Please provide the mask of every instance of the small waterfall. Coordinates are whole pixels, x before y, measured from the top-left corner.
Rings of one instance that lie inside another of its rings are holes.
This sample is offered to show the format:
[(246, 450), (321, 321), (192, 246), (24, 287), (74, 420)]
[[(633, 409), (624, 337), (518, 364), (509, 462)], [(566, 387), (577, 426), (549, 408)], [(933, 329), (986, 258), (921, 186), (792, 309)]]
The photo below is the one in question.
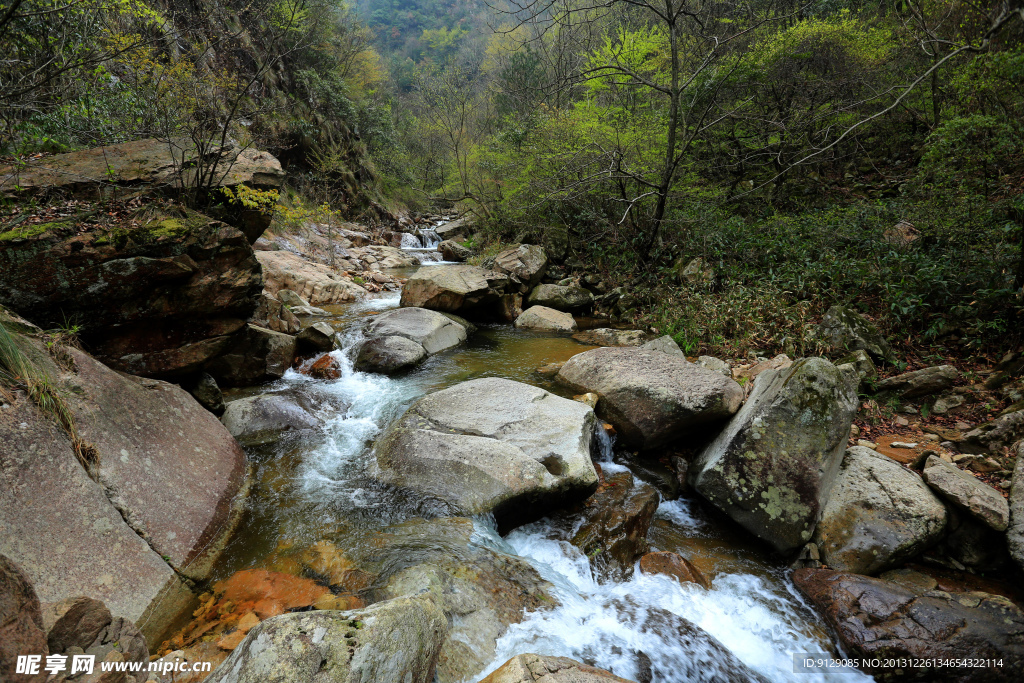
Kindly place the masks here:
[(400, 249), (416, 249), (423, 248), (424, 245), (421, 243), (420, 238), (410, 233), (402, 233)]
[(424, 228), (419, 231), (425, 248), (435, 248), (442, 242), (440, 237), (433, 228)]

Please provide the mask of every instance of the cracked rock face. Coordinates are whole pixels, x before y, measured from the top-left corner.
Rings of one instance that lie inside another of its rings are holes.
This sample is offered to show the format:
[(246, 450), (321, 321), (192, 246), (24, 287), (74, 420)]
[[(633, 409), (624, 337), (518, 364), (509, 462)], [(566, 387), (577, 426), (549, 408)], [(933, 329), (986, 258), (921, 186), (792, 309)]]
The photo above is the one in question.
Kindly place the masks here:
[(935, 496), (918, 474), (901, 466), (896, 462), (865, 447), (854, 447), (847, 450), (827, 504), (815, 531), (814, 540), (821, 552), (823, 560), (830, 568), (862, 574), (874, 574), (915, 556), (939, 539), (946, 528), (948, 515), (945, 505)]
[(594, 491), (599, 481), (590, 456), (596, 418), (591, 408), (581, 403), (561, 398), (541, 389), (506, 379), (488, 378), (469, 381), (424, 397), (391, 426), (375, 446), (376, 465), (375, 476), (383, 482), (443, 500), (468, 515), (493, 512), (502, 530), (538, 518), (552, 508), (577, 502)]
[(690, 480), (700, 494), (751, 532), (772, 544), (781, 552), (790, 552), (811, 540), (814, 528), (826, 504), (842, 459), (857, 403), (856, 386), (859, 381), (851, 365), (846, 373), (820, 357), (799, 360), (789, 368), (766, 370), (757, 376), (752, 393), (745, 404), (723, 431), (692, 463)]
[(1018, 681), (1024, 662), (1024, 612), (1005, 597), (979, 592), (950, 593), (852, 574), (823, 569), (797, 569), (792, 580), (833, 628), (851, 658), (994, 658), (1002, 660), (1002, 667), (918, 669), (903, 670), (887, 667), (864, 670), (880, 681), (913, 680), (971, 682)]

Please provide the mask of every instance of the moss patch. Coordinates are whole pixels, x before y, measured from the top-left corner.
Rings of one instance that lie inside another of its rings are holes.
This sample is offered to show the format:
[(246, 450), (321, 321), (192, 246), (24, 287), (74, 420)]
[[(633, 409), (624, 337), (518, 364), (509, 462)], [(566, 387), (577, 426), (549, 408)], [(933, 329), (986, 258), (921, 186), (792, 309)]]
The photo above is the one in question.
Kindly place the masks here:
[(39, 236), (57, 228), (66, 226), (68, 222), (62, 221), (54, 222), (24, 225), (18, 225), (4, 232), (0, 233), (0, 242), (10, 241), (10, 242), (27, 240)]

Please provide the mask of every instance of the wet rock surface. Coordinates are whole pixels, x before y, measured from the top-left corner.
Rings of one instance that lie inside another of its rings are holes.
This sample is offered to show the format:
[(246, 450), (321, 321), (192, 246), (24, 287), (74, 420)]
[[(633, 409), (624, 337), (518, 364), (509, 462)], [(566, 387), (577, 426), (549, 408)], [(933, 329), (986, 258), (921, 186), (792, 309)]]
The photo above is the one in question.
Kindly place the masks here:
[(873, 574), (917, 555), (939, 540), (946, 527), (947, 515), (945, 506), (932, 492), (917, 473), (902, 467), (895, 461), (864, 447), (853, 447), (847, 450), (821, 518), (815, 529), (814, 540), (821, 552), (822, 561), (831, 568), (861, 574)]
[(398, 598), (376, 604), (362, 610), (340, 611), (315, 611), (280, 615), (262, 622), (250, 630), (246, 638), (206, 680), (215, 683), (291, 683), (297, 681), (379, 681), (383, 683), (431, 683), (439, 650), (448, 631), (444, 614), (431, 597), (423, 596)]
[(620, 580), (632, 574), (634, 562), (649, 549), (646, 537), (660, 500), (659, 494), (653, 487), (635, 479), (630, 472), (621, 472), (607, 478), (594, 494), (584, 502), (582, 512), (574, 516), (580, 519), (578, 529), (571, 539), (571, 543), (583, 552), (600, 575)]
[(523, 620), (529, 612), (552, 608), (558, 604), (550, 584), (542, 578), (533, 567), (519, 558), (496, 552), (473, 543), (474, 524), (464, 517), (434, 520), (414, 520), (387, 528), (374, 537), (376, 556), (371, 559), (364, 554), (355, 558), (359, 568), (377, 575), (377, 584), (384, 583), (384, 587), (375, 597), (389, 598), (400, 595), (424, 594), (433, 596), (450, 620), (450, 630), (439, 655), (437, 672), (440, 683), (453, 683), (474, 678), (494, 657), (496, 642), (510, 626)]
[(427, 351), (418, 343), (403, 336), (385, 336), (368, 340), (360, 345), (354, 364), (354, 368), (360, 371), (392, 374), (414, 366), (427, 357)]
[(954, 668), (902, 668), (883, 667), (865, 670), (881, 681), (914, 680), (941, 681), (1016, 681), (1024, 664), (1024, 612), (1006, 598), (979, 592), (954, 593), (910, 587), (880, 579), (822, 569), (798, 569), (793, 576), (794, 582), (837, 633), (850, 656), (859, 658), (982, 659), (1002, 659), (1002, 667)]
[(661, 446), (679, 436), (720, 423), (738, 410), (742, 401), (743, 391), (737, 383), (719, 374), (689, 363), (683, 358), (660, 352), (643, 349), (604, 347), (575, 355), (562, 366), (557, 376), (558, 382), (577, 392), (595, 392), (602, 398), (599, 404), (601, 417), (614, 425), (622, 441), (635, 448), (649, 449)]
[(479, 682), (480, 683), (633, 683), (609, 672), (563, 657), (546, 656), (534, 654), (523, 654), (512, 658), (498, 669)]
[(676, 553), (667, 551), (656, 551), (647, 553), (640, 558), (640, 570), (645, 574), (661, 574), (670, 576), (681, 583), (694, 583), (706, 589), (711, 589), (711, 581), (694, 565), (686, 559)]
[(768, 370), (760, 374), (746, 403), (713, 442), (707, 446), (691, 465), (689, 477), (695, 489), (705, 498), (753, 533), (772, 544), (779, 552), (791, 552), (810, 540), (816, 524), (827, 501), (843, 455), (857, 403), (857, 379), (853, 373), (846, 374), (824, 359), (812, 358), (798, 361), (787, 369)]
[(293, 432), (314, 429), (322, 423), (312, 412), (312, 406), (299, 395), (275, 394), (266, 394), (258, 396), (239, 399), (229, 402), (221, 420), (229, 432), (244, 446), (255, 446), (278, 440), (287, 432)]
[(374, 448), (376, 460), (375, 475), (380, 481), (442, 499), (471, 515), (493, 511), (501, 527), (538, 517), (551, 508), (570, 504), (590, 494), (597, 485), (597, 475), (589, 458), (596, 419), (592, 410), (580, 403), (558, 397), (541, 389), (509, 380), (491, 378), (468, 381), (423, 397), (386, 431)]

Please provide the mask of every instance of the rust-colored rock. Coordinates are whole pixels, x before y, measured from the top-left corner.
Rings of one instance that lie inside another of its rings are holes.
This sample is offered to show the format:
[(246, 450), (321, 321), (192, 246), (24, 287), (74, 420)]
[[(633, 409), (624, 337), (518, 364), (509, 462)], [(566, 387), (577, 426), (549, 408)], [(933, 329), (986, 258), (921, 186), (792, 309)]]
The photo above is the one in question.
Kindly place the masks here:
[(664, 551), (656, 551), (645, 554), (640, 560), (640, 571), (645, 574), (662, 574), (673, 577), (681, 583), (695, 583), (706, 589), (711, 589), (711, 582), (701, 573), (699, 569), (684, 558), (676, 553)]
[(660, 500), (658, 492), (646, 483), (635, 481), (633, 475), (627, 471), (606, 478), (605, 483), (584, 504), (584, 520), (571, 542), (585, 553), (596, 567), (617, 576), (626, 576), (632, 573), (633, 563), (648, 550), (646, 536)]
[(306, 368), (302, 369), (303, 373), (308, 375), (317, 379), (333, 380), (341, 377), (341, 367), (339, 362), (329, 353), (323, 355)]

